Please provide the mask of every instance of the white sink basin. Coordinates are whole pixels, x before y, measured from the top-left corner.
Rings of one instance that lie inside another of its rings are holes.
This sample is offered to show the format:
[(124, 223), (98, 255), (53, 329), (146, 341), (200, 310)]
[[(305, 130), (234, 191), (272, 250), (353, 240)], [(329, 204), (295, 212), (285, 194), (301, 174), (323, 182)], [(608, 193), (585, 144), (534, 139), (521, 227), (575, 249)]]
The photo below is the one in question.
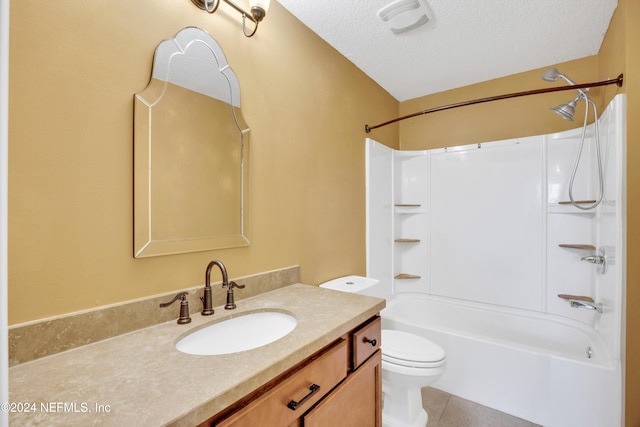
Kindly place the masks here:
[(223, 355), (257, 348), (273, 342), (289, 334), (298, 325), (295, 317), (285, 313), (273, 311), (261, 311), (242, 315), (225, 320), (196, 331), (180, 339), (176, 344), (177, 349), (185, 353), (197, 355)]

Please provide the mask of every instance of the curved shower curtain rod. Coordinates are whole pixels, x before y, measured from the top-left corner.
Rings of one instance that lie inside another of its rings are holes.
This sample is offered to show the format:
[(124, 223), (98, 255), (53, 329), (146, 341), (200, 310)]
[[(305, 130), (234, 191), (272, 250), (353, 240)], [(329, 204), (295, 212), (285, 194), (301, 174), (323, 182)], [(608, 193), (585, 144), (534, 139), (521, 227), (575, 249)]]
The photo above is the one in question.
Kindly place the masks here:
[(517, 97), (546, 93), (552, 92), (590, 88), (615, 84), (619, 87), (622, 87), (623, 81), (623, 74), (621, 74), (615, 79), (611, 79), (597, 82), (571, 85), (533, 90), (526, 91), (507, 94), (461, 102), (428, 109), (401, 117), (379, 124), (373, 126), (365, 125), (365, 132), (368, 133), (372, 130), (381, 127), (410, 118), (430, 113), (469, 105)]

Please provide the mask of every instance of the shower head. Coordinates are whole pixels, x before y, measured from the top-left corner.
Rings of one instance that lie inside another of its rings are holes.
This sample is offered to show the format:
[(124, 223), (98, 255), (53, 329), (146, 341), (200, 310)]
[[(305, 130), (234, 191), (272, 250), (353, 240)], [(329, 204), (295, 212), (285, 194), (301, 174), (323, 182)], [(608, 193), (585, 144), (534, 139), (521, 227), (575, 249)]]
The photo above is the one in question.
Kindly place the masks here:
[[(573, 121), (573, 117), (575, 113), (575, 109), (577, 102), (584, 99), (588, 103), (590, 99), (587, 94), (588, 89), (584, 90), (580, 89), (576, 89), (579, 95), (573, 100), (567, 103), (551, 108), (551, 110), (566, 120)], [(542, 80), (550, 82), (555, 82), (559, 78), (564, 80), (571, 85), (575, 85), (577, 84), (559, 71), (554, 67), (549, 69), (541, 76)]]
[(557, 79), (559, 74), (560, 74), (558, 70), (555, 68), (550, 68), (541, 76), (542, 80), (550, 82), (555, 82)]
[(565, 75), (561, 73), (555, 67), (549, 69), (541, 76), (542, 80), (550, 82), (555, 82), (559, 78), (560, 78), (572, 85), (575, 85), (576, 83), (570, 79)]
[(566, 120), (573, 122), (573, 117), (575, 113), (575, 109), (577, 101), (580, 100), (580, 96), (567, 103), (556, 106), (550, 109)]

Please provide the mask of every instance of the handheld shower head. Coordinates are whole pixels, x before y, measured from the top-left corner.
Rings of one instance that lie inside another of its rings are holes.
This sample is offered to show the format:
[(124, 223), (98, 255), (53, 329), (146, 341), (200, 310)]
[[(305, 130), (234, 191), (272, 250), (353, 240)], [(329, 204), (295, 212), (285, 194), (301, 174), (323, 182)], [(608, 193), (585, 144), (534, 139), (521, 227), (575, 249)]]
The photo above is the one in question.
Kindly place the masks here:
[[(600, 148), (598, 126), (598, 118), (597, 107), (594, 101), (590, 99), (587, 93), (589, 89), (576, 88), (578, 94), (574, 100), (550, 109), (566, 120), (573, 122), (573, 118), (577, 102), (581, 100), (585, 101), (585, 109), (584, 122), (581, 135), (579, 149), (568, 186), (568, 194), (572, 205), (581, 210), (588, 210), (593, 209), (599, 205), (603, 199), (604, 195), (604, 184), (603, 171), (600, 152)], [(599, 191), (598, 199), (592, 204), (586, 207), (575, 202), (573, 195), (574, 180), (576, 175), (585, 141), (590, 103), (593, 107), (595, 130), (595, 149), (598, 165)], [(578, 85), (555, 68), (549, 68), (541, 77), (544, 81), (555, 82), (559, 78), (564, 80), (572, 86)]]
[(564, 80), (568, 83), (572, 85), (575, 85), (576, 83), (563, 74), (558, 71), (557, 68), (554, 67), (549, 69), (541, 76), (542, 80), (550, 82), (555, 82), (559, 78), (563, 79)]
[(557, 80), (560, 73), (559, 72), (556, 68), (550, 68), (541, 76), (542, 80), (550, 82), (554, 82)]

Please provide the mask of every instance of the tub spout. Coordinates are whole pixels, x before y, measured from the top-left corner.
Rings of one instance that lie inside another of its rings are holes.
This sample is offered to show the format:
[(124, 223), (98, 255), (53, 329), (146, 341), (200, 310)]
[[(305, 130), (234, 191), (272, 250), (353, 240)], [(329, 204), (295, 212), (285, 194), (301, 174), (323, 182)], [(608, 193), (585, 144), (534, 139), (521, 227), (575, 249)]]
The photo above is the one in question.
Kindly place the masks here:
[(603, 313), (603, 304), (601, 303), (593, 303), (581, 300), (570, 300), (570, 303), (571, 307), (576, 308), (583, 308), (596, 311), (599, 313)]

